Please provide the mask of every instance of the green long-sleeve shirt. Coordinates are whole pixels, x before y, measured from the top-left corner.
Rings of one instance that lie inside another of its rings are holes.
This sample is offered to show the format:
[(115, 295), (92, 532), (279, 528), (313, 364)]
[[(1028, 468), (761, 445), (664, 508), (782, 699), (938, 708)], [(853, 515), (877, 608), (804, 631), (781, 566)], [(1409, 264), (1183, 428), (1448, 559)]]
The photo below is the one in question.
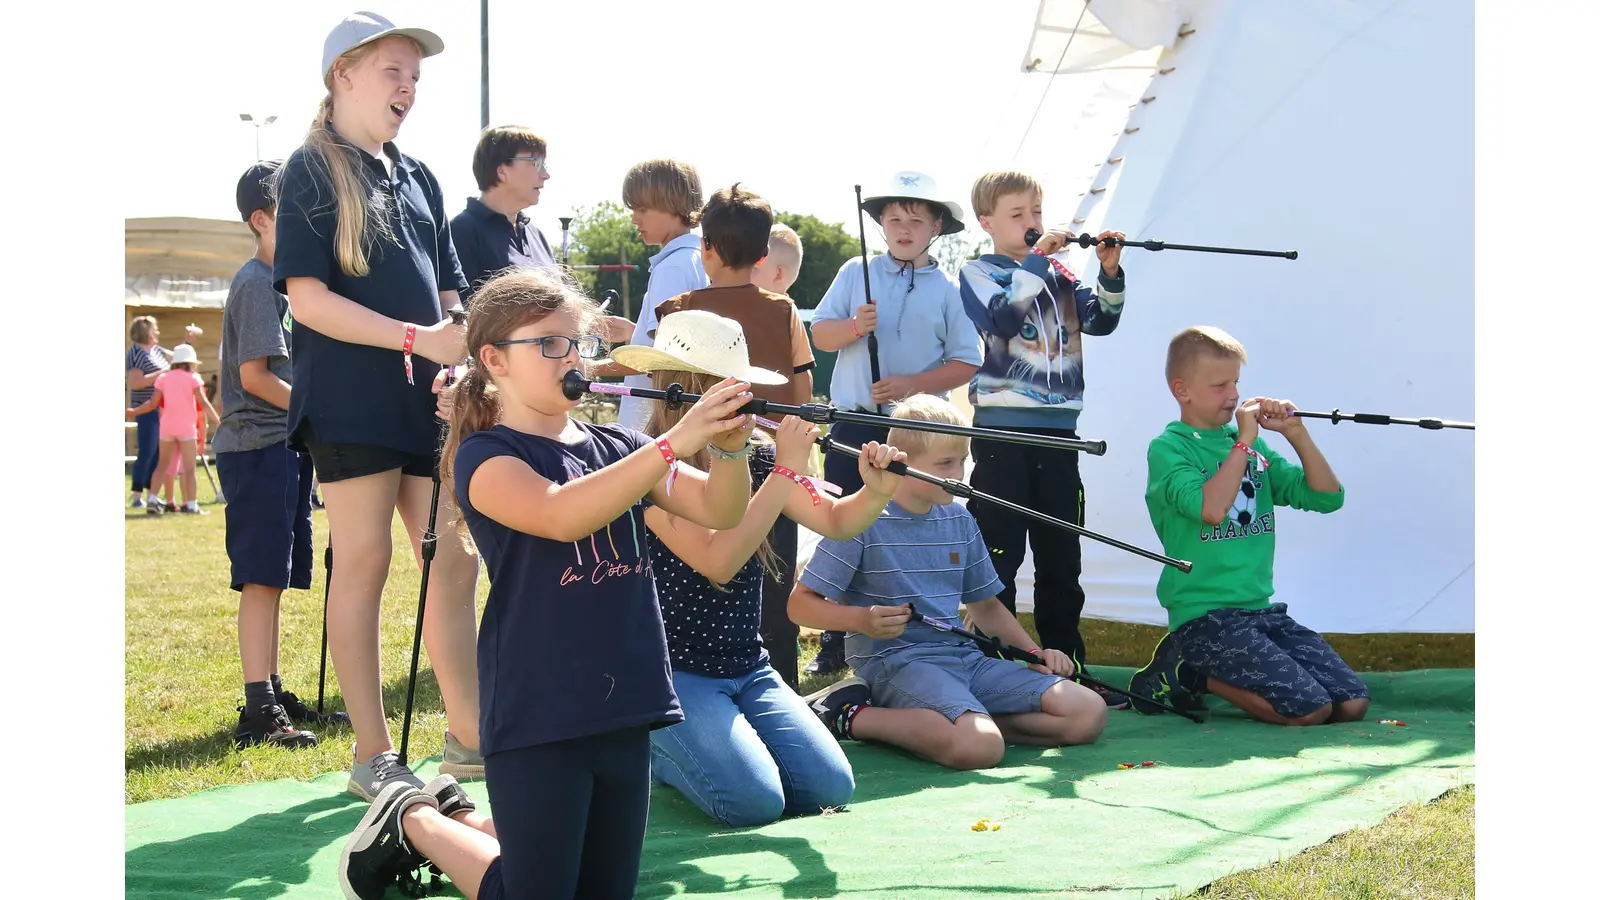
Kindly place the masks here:
[(1304, 470), (1270, 449), (1259, 435), (1252, 447), (1268, 461), (1264, 471), (1252, 455), (1232, 507), (1221, 525), (1209, 525), (1202, 520), (1203, 484), (1218, 471), (1238, 439), (1238, 428), (1232, 424), (1216, 430), (1202, 430), (1175, 420), (1149, 444), (1146, 505), (1166, 555), (1193, 562), (1192, 571), (1186, 574), (1170, 566), (1163, 569), (1156, 587), (1159, 601), (1169, 614), (1169, 630), (1175, 631), (1185, 623), (1220, 608), (1263, 609), (1272, 598), (1277, 506), (1325, 513), (1335, 511), (1344, 505), (1344, 490), (1323, 493), (1307, 487)]

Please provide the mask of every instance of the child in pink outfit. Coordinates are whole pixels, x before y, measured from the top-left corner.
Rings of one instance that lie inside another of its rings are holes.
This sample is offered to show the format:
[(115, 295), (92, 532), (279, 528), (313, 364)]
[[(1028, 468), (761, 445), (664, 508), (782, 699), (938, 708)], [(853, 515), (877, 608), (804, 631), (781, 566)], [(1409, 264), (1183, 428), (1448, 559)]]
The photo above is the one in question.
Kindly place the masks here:
[[(127, 419), (131, 421), (141, 414), (160, 408), (160, 454), (156, 469), (163, 481), (164, 493), (170, 505), (172, 493), (172, 461), (175, 453), (187, 460), (192, 460), (197, 452), (198, 418), (201, 408), (212, 423), (219, 423), (219, 417), (206, 395), (203, 381), (194, 370), (199, 361), (192, 345), (182, 345), (174, 352), (171, 368), (156, 379), (151, 399), (141, 406), (127, 411)], [(180, 511), (193, 514), (202, 513), (197, 501), (197, 484), (193, 465), (183, 466), (181, 482), (185, 503)]]

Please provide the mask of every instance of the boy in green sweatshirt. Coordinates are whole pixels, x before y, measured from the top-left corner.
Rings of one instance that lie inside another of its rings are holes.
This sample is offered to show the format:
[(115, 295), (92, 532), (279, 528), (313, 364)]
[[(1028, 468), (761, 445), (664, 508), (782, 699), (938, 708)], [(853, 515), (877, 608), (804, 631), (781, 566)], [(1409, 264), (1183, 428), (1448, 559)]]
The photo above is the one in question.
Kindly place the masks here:
[[(1158, 644), (1150, 664), (1134, 675), (1129, 690), (1184, 708), (1204, 707), (1203, 693), (1215, 693), (1260, 721), (1287, 726), (1361, 720), (1370, 704), (1368, 688), (1319, 634), (1296, 623), (1286, 612), (1286, 604), (1270, 602), (1278, 506), (1330, 514), (1343, 506), (1345, 491), (1289, 401), (1256, 397), (1241, 401), (1237, 385), (1246, 352), (1235, 338), (1218, 328), (1197, 325), (1180, 332), (1169, 344), (1165, 378), (1182, 414), (1149, 444), (1146, 504), (1166, 554), (1194, 562), (1190, 574), (1164, 568), (1157, 585), (1158, 598), (1169, 615), (1169, 632)], [(1259, 435), (1261, 428), (1284, 435), (1301, 460), (1297, 467), (1271, 449)], [(1144, 714), (1160, 713), (1160, 708), (1135, 700), (1132, 704)]]

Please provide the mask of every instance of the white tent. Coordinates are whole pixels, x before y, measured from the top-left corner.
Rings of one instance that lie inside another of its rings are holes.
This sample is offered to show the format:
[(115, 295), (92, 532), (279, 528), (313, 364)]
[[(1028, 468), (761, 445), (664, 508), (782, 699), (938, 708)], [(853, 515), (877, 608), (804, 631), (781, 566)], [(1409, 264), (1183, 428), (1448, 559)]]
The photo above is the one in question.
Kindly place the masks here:
[[(1473, 421), (1473, 25), (1471, 5), (1415, 0), (1099, 0), (1044, 0), (1021, 66), (1039, 79), (1096, 78), (1095, 71), (1155, 60), (1154, 70), (1071, 220), (1075, 231), (1124, 230), (1131, 239), (1300, 252), (1297, 261), (1181, 251), (1124, 250), (1130, 292), (1123, 322), (1112, 336), (1085, 339), (1086, 407), (1078, 431), (1109, 443), (1106, 457), (1082, 457), (1090, 529), (1159, 551), (1144, 503), (1146, 445), (1177, 412), (1162, 377), (1167, 340), (1187, 324), (1216, 324), (1238, 337), (1250, 353), (1240, 391), (1289, 398), (1301, 408)], [(1307, 626), (1326, 632), (1474, 632), (1474, 432), (1312, 421), (1307, 424), (1347, 489), (1346, 507), (1328, 516), (1289, 510), (1281, 515), (1275, 576), (1277, 596)], [(1154, 593), (1160, 565), (1086, 538), (1083, 542), (1086, 615), (1123, 621), (1165, 623)], [(1088, 280), (1098, 271), (1091, 249), (1079, 249), (1073, 267)], [(1031, 560), (1019, 578), (1019, 609), (1031, 609)], [(1047, 185), (1047, 216), (1056, 217), (1068, 204)], [(1519, 306), (1520, 272), (1508, 282), (1508, 305)], [(1285, 440), (1268, 434), (1272, 446), (1294, 459)]]

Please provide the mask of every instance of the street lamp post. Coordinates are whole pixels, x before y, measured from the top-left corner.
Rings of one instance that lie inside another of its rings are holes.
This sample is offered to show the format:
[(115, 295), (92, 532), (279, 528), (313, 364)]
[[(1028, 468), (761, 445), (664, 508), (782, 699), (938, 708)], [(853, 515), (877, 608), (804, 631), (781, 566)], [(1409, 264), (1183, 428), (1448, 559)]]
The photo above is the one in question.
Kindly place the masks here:
[(264, 121), (258, 122), (254, 120), (251, 114), (247, 113), (241, 113), (240, 116), (241, 121), (251, 124), (255, 129), (256, 134), (255, 139), (257, 161), (260, 162), (262, 158), (260, 150), (260, 131), (262, 127), (271, 125), (275, 122), (277, 117), (274, 115), (268, 116)]

